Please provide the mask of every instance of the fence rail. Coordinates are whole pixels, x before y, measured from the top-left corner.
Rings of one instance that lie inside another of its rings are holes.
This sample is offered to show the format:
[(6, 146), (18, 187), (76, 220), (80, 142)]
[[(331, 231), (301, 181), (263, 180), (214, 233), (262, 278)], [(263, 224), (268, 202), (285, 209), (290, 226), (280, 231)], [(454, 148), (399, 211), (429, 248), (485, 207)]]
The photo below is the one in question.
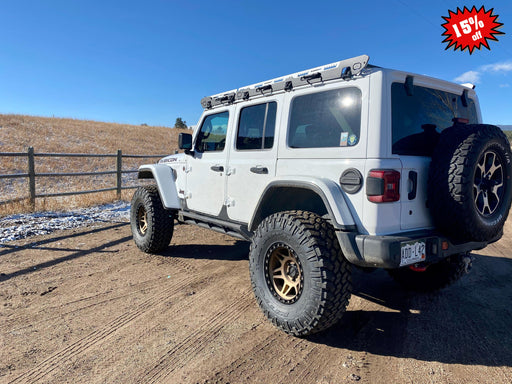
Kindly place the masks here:
[[(123, 159), (130, 158), (160, 158), (166, 155), (135, 155), (129, 154), (123, 155), (121, 150), (118, 150), (116, 154), (95, 154), (73, 153), (35, 153), (33, 147), (29, 147), (27, 152), (0, 152), (0, 157), (27, 157), (27, 173), (7, 174), (0, 174), (0, 179), (28, 178), (28, 195), (4, 201), (0, 201), (0, 204), (6, 204), (24, 200), (28, 198), (32, 208), (34, 208), (36, 199), (41, 198), (65, 196), (78, 195), (110, 191), (117, 191), (117, 199), (120, 199), (122, 190), (136, 188), (136, 186), (122, 186), (122, 174), (137, 173), (137, 169), (123, 170)], [(91, 158), (116, 158), (116, 171), (83, 172), (45, 173), (35, 173), (35, 157), (68, 157)], [(107, 188), (68, 192), (52, 193), (36, 193), (36, 178), (41, 177), (66, 177), (85, 176), (108, 175), (115, 175), (117, 176), (115, 186)]]

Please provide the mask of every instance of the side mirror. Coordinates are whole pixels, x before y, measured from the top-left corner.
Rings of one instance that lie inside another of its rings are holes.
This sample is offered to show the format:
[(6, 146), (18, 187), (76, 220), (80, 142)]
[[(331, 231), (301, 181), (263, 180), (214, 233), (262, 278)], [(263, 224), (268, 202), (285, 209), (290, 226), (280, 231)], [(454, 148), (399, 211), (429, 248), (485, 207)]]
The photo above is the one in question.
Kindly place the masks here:
[(179, 136), (178, 140), (178, 144), (180, 149), (184, 149), (185, 151), (193, 149), (192, 148), (192, 135), (188, 133), (180, 133)]

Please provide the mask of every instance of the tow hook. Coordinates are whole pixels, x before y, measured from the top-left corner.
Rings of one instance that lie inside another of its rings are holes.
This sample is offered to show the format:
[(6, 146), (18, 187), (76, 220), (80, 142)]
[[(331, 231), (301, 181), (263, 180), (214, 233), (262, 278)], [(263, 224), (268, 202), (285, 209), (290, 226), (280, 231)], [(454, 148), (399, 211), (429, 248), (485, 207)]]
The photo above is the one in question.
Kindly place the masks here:
[(415, 272), (424, 272), (426, 271), (428, 266), (422, 263), (417, 263), (412, 265), (411, 266), (410, 264), (409, 269)]
[(466, 274), (469, 273), (472, 268), (473, 257), (469, 254), (466, 254), (463, 258), (464, 267), (464, 271)]

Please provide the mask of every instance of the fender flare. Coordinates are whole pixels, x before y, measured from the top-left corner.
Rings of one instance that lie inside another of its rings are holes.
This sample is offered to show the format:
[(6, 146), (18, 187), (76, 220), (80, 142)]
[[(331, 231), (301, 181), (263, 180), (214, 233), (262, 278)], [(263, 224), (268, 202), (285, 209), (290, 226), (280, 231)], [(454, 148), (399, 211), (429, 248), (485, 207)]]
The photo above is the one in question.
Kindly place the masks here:
[(172, 168), (163, 164), (149, 164), (140, 166), (138, 170), (138, 179), (155, 179), (163, 206), (167, 209), (180, 209), (180, 201), (178, 197), (177, 190), (175, 183), (176, 179)]
[(332, 221), (334, 228), (346, 231), (353, 231), (357, 229), (356, 222), (348, 205), (341, 187), (333, 181), (328, 179), (316, 178), (300, 176), (290, 176), (271, 181), (264, 190), (259, 200), (248, 227), (250, 230), (254, 230), (259, 219), (258, 216), (267, 195), (272, 189), (282, 187), (308, 189), (317, 194), (322, 200)]

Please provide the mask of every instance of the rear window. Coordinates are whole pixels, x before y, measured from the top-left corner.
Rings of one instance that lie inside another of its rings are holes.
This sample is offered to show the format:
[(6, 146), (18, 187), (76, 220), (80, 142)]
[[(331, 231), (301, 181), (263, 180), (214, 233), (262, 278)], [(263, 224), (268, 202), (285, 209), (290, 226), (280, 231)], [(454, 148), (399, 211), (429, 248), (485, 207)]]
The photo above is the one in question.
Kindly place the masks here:
[(441, 131), (453, 125), (452, 118), (463, 118), (468, 119), (470, 124), (478, 122), (474, 100), (467, 98), (467, 106), (464, 106), (461, 95), (451, 93), (419, 86), (413, 86), (412, 96), (407, 95), (404, 83), (393, 83), (391, 88), (392, 98), (392, 153), (400, 155), (423, 156), (431, 156), (436, 145)]
[(355, 146), (359, 140), (361, 120), (361, 92), (358, 88), (350, 87), (341, 89), (320, 92), (296, 97), (292, 101), (288, 131), (288, 147), (295, 148), (338, 147)]

